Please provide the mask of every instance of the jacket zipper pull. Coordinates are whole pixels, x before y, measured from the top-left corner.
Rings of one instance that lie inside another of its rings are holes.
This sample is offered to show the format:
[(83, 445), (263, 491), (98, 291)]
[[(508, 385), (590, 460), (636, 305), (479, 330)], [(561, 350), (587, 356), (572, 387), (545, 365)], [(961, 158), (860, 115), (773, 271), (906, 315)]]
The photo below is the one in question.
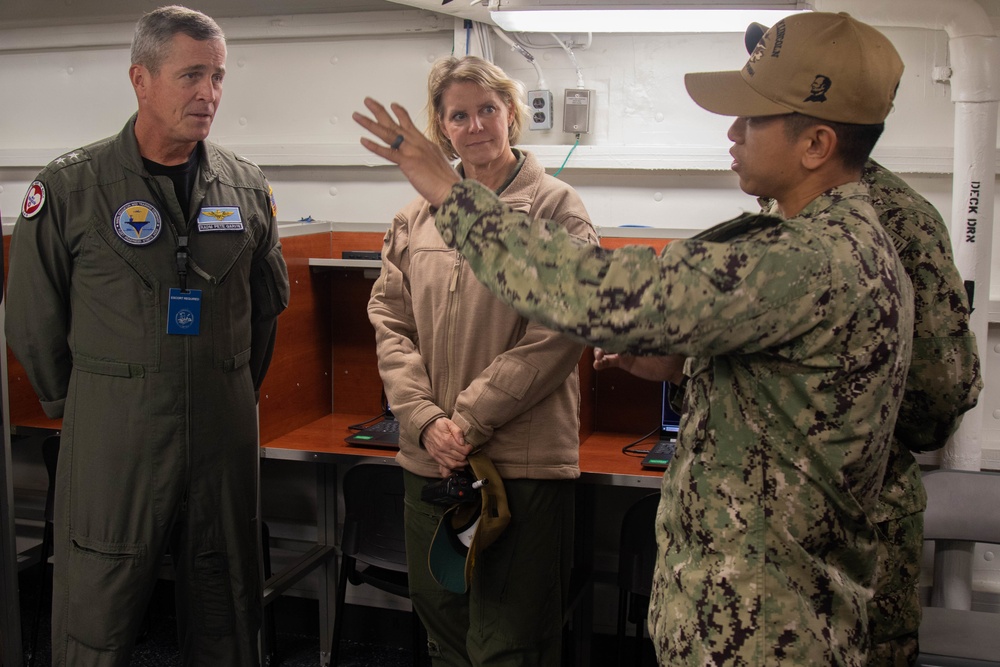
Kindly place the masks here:
[(455, 292), (457, 287), (457, 283), (459, 275), (461, 263), (462, 263), (462, 257), (461, 255), (457, 258), (453, 268), (453, 272), (452, 279), (450, 285), (450, 291)]

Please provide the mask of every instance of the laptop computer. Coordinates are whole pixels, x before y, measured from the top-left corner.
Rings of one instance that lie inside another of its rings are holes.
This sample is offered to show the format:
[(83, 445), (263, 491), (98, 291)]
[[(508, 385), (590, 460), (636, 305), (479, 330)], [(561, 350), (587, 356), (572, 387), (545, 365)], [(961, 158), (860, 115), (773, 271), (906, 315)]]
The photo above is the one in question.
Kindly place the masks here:
[(399, 423), (387, 407), (382, 419), (346, 437), (345, 441), (350, 445), (390, 449), (398, 449)]
[(679, 428), (680, 416), (670, 407), (670, 392), (672, 387), (669, 382), (664, 382), (662, 388), (662, 402), (660, 436), (658, 440), (642, 460), (641, 467), (655, 469), (665, 469), (668, 465), (673, 456), (676, 445)]

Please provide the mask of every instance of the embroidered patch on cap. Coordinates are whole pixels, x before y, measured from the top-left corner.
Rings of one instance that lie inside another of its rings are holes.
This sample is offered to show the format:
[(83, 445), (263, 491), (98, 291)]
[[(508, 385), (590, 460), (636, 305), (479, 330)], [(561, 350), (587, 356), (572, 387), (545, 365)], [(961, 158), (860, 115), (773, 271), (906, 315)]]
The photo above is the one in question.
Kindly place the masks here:
[(214, 207), (204, 207), (200, 209), (197, 219), (198, 232), (229, 231), (242, 231), (244, 227), (239, 207), (235, 206), (216, 206)]
[(826, 93), (832, 87), (832, 82), (830, 78), (821, 74), (817, 74), (814, 79), (811, 85), (809, 95), (803, 99), (804, 102), (823, 102), (827, 101)]
[(22, 204), (22, 216), (27, 219), (33, 217), (38, 214), (41, 210), (45, 201), (46, 194), (44, 185), (40, 180), (35, 180), (30, 185), (27, 191)]
[(157, 210), (148, 202), (140, 201), (131, 201), (121, 206), (114, 217), (114, 228), (117, 234), (122, 240), (131, 245), (140, 246), (149, 244), (159, 236), (161, 229), (161, 217)]

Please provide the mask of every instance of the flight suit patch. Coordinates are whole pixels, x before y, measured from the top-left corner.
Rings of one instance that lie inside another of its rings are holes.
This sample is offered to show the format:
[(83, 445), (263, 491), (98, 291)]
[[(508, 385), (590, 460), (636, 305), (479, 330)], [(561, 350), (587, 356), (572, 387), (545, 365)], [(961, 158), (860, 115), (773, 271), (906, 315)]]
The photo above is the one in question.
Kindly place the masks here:
[(144, 246), (154, 241), (159, 235), (162, 229), (161, 216), (151, 203), (136, 200), (126, 203), (119, 208), (114, 217), (114, 228), (116, 233), (125, 243), (135, 246)]
[(38, 180), (34, 180), (30, 185), (25, 195), (22, 205), (22, 215), (25, 219), (29, 219), (38, 214), (41, 210), (45, 201), (45, 188), (43, 183)]
[(244, 226), (239, 206), (215, 206), (213, 207), (204, 207), (200, 209), (197, 220), (197, 227), (199, 232), (234, 231), (244, 231)]

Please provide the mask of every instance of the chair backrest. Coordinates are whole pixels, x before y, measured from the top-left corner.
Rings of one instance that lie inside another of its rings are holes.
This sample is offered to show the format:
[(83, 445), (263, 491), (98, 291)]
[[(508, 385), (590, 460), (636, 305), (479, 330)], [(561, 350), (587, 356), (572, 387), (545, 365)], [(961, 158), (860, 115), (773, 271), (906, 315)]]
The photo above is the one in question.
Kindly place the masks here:
[(345, 555), (353, 557), (359, 561), (387, 569), (403, 572), (407, 572), (404, 530), (404, 504), (403, 471), (399, 466), (388, 464), (359, 464), (347, 469), (342, 486), (344, 499), (345, 519), (341, 548)]
[(619, 562), (618, 581), (619, 587), (631, 593), (648, 597), (651, 591), (652, 579), (656, 556), (655, 519), (660, 497), (660, 493), (653, 493), (640, 499), (627, 509), (622, 521), (619, 549)]
[(927, 507), (924, 517), (924, 540), (953, 540), (1000, 544), (1000, 473), (980, 471), (938, 470), (924, 474), (923, 481), (928, 497)]

